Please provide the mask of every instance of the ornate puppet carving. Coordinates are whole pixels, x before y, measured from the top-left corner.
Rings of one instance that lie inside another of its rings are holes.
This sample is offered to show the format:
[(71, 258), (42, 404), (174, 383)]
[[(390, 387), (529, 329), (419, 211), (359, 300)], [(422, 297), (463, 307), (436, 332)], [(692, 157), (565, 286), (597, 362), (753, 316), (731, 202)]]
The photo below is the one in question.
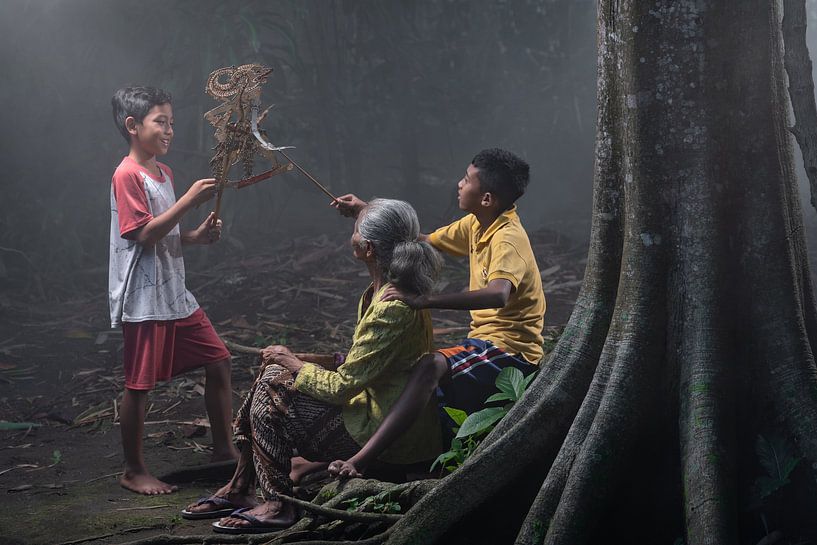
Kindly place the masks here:
[[(209, 75), (205, 88), (208, 94), (223, 103), (203, 115), (215, 128), (216, 147), (210, 165), (214, 177), (217, 181), (217, 200), (215, 208), (215, 220), (219, 215), (222, 195), (225, 187), (241, 188), (261, 181), (277, 174), (297, 168), (331, 199), (338, 199), (299, 165), (290, 159), (284, 151), (292, 146), (275, 146), (268, 141), (265, 131), (258, 126), (265, 119), (270, 107), (259, 114), (261, 87), (273, 69), (259, 64), (247, 64), (236, 67), (232, 66), (216, 69)], [(273, 162), (274, 168), (252, 177), (254, 158), (257, 153)], [(243, 165), (245, 178), (236, 182), (227, 182), (230, 167), (240, 161)], [(278, 163), (275, 152), (281, 153), (288, 163), (284, 164)]]
[[(205, 119), (215, 127), (216, 146), (210, 165), (214, 177), (217, 181), (217, 199), (214, 216), (218, 218), (224, 188), (229, 186), (240, 188), (292, 169), (294, 165), (278, 163), (275, 152), (285, 148), (276, 148), (257, 138), (265, 133), (257, 126), (266, 116), (268, 109), (258, 116), (256, 112), (260, 99), (261, 88), (272, 69), (259, 64), (246, 64), (237, 67), (231, 66), (214, 70), (208, 78), (205, 88), (206, 93), (223, 103), (204, 114)], [(257, 153), (273, 162), (273, 168), (252, 178), (254, 159)], [(242, 162), (245, 179), (238, 182), (226, 182), (231, 165)]]

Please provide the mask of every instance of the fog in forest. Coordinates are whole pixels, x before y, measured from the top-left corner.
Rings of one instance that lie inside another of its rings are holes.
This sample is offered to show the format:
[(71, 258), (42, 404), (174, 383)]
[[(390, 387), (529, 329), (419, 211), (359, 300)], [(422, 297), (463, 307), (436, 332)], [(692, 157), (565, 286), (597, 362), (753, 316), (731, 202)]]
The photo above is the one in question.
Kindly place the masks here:
[[(208, 177), (214, 130), (201, 117), (218, 103), (204, 93), (205, 78), (217, 67), (259, 62), (274, 68), (262, 94), (263, 105), (276, 104), (263, 125), (274, 144), (296, 146), (290, 155), (337, 195), (353, 192), (362, 197), (382, 196), (404, 198), (416, 205), (425, 231), (457, 217), (456, 184), (473, 155), (485, 147), (507, 147), (531, 163), (532, 181), (518, 208), (528, 230), (549, 229), (581, 245), (589, 236), (595, 120), (595, 3), (588, 0), (257, 1), (253, 2), (186, 1), (6, 0), (0, 6), (0, 65), (2, 69), (2, 198), (0, 202), (0, 296), (70, 297), (74, 283), (98, 278), (100, 297), (105, 294), (108, 248), (110, 178), (128, 147), (112, 123), (110, 98), (116, 88), (135, 83), (162, 87), (174, 94), (175, 134), (170, 153), (162, 159), (174, 169), (177, 197), (196, 179)], [(293, 171), (239, 191), (226, 192), (223, 206), (224, 238), (214, 247), (193, 250), (186, 258), (202, 268), (211, 260), (240, 259), (305, 236), (350, 232), (351, 224), (327, 206), (329, 200), (304, 177)], [(815, 3), (810, 2), (810, 47), (816, 52)], [(211, 207), (205, 206), (182, 221), (185, 226), (197, 225)], [(815, 213), (805, 198), (803, 206), (809, 233), (815, 231)], [(229, 178), (241, 178), (241, 166), (234, 166)], [(259, 158), (255, 173), (269, 167)]]

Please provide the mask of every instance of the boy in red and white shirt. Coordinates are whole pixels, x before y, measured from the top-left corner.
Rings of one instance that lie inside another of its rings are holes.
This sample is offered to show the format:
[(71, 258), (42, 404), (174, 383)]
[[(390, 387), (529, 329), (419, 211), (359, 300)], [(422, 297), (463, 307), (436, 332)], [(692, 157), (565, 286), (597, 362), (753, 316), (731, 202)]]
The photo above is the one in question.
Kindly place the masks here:
[(215, 179), (200, 179), (177, 201), (175, 196), (171, 169), (156, 160), (157, 155), (166, 155), (173, 136), (173, 117), (170, 94), (152, 87), (130, 87), (117, 90), (112, 100), (114, 121), (131, 148), (112, 177), (109, 276), (109, 302), (112, 327), (122, 326), (124, 339), (125, 390), (120, 408), (120, 421), (126, 468), (120, 482), (123, 487), (142, 494), (163, 494), (173, 492), (177, 488), (159, 480), (149, 472), (144, 462), (142, 441), (147, 394), (155, 385), (188, 370), (204, 366), (206, 375), (205, 402), (213, 437), (213, 461), (235, 459), (238, 454), (231, 440), (232, 405), (231, 400), (230, 354), (191, 293), (186, 289), (182, 244), (210, 244), (220, 239), (221, 221), (214, 222), (212, 214), (194, 230), (181, 232), (178, 224), (184, 214), (194, 207), (212, 198), (215, 193)]

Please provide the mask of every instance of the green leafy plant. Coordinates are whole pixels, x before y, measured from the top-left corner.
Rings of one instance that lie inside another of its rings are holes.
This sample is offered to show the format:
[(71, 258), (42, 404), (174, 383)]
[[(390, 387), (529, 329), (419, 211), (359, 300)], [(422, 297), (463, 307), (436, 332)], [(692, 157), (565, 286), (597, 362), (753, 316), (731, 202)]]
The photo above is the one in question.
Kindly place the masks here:
[[(452, 440), (450, 450), (440, 455), (431, 466), (432, 471), (438, 464), (446, 470), (450, 472), (461, 466), (464, 462), (475, 450), (481, 441), (481, 438), (477, 438), (473, 436), (469, 436), (464, 439), (456, 437)], [(447, 406), (445, 409), (448, 410)]]
[(347, 511), (365, 512), (386, 513), (396, 514), (401, 512), (402, 508), (399, 502), (391, 500), (391, 491), (387, 490), (376, 495), (363, 498), (353, 497), (343, 502)]
[(758, 435), (755, 446), (755, 450), (761, 466), (765, 473), (755, 480), (751, 497), (751, 508), (759, 508), (765, 498), (789, 483), (789, 477), (801, 459), (795, 455), (792, 447), (784, 437), (773, 435), (766, 437)]
[(337, 495), (337, 491), (333, 489), (329, 488), (323, 488), (319, 493), (313, 501), (314, 501), (320, 504), (330, 500)]
[(508, 412), (513, 405), (519, 400), (535, 377), (535, 373), (525, 377), (521, 371), (511, 366), (502, 370), (497, 377), (495, 384), (499, 392), (492, 395), (485, 401), (486, 405), (501, 402), (508, 402), (501, 406), (489, 406), (470, 415), (461, 410), (449, 407), (444, 408), (456, 425), (455, 430), (456, 434), (449, 450), (441, 454), (434, 462), (431, 467), (432, 471), (439, 466), (450, 472), (461, 466), (468, 457), (472, 454), (483, 439)]

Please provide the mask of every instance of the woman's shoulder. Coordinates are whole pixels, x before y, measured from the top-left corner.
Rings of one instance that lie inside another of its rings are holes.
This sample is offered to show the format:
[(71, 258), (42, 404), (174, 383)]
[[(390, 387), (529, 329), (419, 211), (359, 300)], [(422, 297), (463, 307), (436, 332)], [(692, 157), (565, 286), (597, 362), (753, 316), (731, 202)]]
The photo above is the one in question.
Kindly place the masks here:
[(371, 314), (375, 316), (384, 316), (396, 318), (406, 318), (413, 317), (416, 311), (400, 300), (382, 301), (380, 299), (380, 294), (377, 294), (376, 300), (371, 303)]
[(361, 323), (372, 323), (376, 322), (381, 324), (385, 323), (398, 323), (407, 324), (415, 320), (421, 313), (421, 311), (413, 309), (401, 300), (382, 301), (381, 298), (384, 292), (392, 284), (388, 283), (372, 295), (372, 300), (368, 308), (365, 313), (361, 318)]
[(431, 326), (430, 316), (426, 311), (413, 309), (401, 301), (395, 300), (393, 301), (378, 301), (373, 303), (365, 319), (360, 324), (359, 335), (372, 335), (389, 343), (393, 342), (421, 345), (423, 341), (429, 334)]

